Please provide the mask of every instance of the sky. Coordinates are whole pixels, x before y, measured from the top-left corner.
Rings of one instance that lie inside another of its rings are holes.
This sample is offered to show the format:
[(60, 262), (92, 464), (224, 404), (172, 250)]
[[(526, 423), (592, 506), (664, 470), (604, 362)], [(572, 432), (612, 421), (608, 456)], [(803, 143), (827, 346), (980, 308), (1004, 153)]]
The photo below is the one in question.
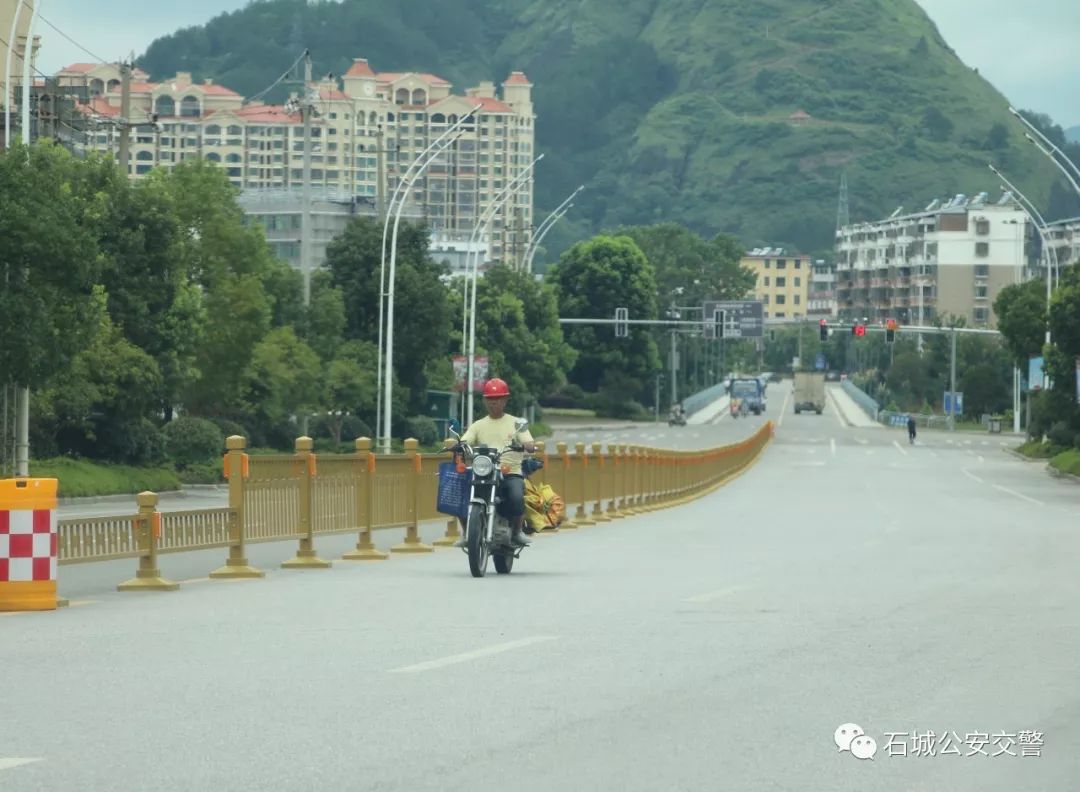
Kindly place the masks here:
[[(1080, 57), (1075, 46), (1080, 37), (1080, 0), (916, 0), (937, 24), (944, 37), (965, 63), (976, 68), (1016, 106), (1048, 114), (1064, 128), (1080, 125)], [(112, 62), (133, 51), (137, 55), (144, 52), (153, 39), (182, 27), (203, 24), (218, 13), (244, 7), (249, 0), (188, 0), (174, 4), (143, 0), (41, 0), (40, 14), (99, 57)], [(39, 21), (38, 30), (43, 42), (38, 69), (51, 74), (66, 64), (94, 59)]]

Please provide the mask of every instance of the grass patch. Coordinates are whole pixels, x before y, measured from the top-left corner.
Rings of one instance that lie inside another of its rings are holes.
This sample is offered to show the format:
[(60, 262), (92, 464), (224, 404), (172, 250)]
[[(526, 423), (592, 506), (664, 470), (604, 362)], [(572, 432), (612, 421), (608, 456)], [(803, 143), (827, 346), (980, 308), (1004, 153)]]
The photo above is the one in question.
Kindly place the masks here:
[(1080, 476), (1080, 449), (1071, 449), (1058, 454), (1051, 459), (1050, 466), (1062, 472)]
[(1054, 445), (1049, 441), (1032, 440), (1014, 449), (1023, 455), (1035, 459), (1050, 459), (1059, 455), (1069, 449)]
[(121, 465), (109, 465), (68, 458), (54, 458), (43, 460), (32, 460), (29, 467), (31, 476), (41, 478), (58, 478), (58, 497), (75, 497), (132, 494), (144, 491), (162, 492), (180, 490), (182, 481), (175, 472), (166, 468), (140, 468)]

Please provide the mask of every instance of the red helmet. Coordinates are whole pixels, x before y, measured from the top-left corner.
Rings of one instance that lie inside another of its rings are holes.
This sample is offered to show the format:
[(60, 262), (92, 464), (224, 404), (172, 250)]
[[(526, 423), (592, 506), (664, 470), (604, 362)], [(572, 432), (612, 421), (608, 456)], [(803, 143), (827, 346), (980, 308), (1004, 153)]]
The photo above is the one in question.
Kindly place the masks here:
[(504, 380), (498, 378), (494, 378), (487, 381), (484, 386), (483, 393), (484, 398), (492, 398), (509, 397), (510, 393), (508, 385)]

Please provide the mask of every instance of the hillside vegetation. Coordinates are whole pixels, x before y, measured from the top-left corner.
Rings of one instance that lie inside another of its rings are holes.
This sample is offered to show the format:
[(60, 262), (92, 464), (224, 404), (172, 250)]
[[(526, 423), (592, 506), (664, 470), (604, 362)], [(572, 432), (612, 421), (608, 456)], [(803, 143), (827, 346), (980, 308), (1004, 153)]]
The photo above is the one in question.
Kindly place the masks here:
[[(157, 79), (184, 70), (219, 81), (249, 96), (273, 82), (305, 46), (311, 48), (318, 73), (343, 73), (354, 57), (365, 57), (380, 71), (437, 71), (461, 91), (483, 79), (503, 80), (511, 69), (523, 69), (535, 85), (539, 148), (549, 154), (538, 173), (537, 200), (540, 210), (551, 209), (583, 180), (589, 185), (566, 220), (548, 238), (554, 253), (598, 229), (676, 219), (705, 235), (730, 231), (749, 244), (787, 245), (810, 251), (831, 248), (841, 173), (847, 173), (852, 220), (888, 216), (898, 206), (919, 210), (933, 198), (998, 189), (985, 164), (992, 160), (1038, 203), (1046, 206), (1056, 172), (1022, 137), (1002, 95), (956, 56), (914, 0), (518, 0), (351, 0), (345, 3), (268, 0), (154, 41), (139, 63)], [(801, 109), (812, 117), (798, 123), (789, 117)]]

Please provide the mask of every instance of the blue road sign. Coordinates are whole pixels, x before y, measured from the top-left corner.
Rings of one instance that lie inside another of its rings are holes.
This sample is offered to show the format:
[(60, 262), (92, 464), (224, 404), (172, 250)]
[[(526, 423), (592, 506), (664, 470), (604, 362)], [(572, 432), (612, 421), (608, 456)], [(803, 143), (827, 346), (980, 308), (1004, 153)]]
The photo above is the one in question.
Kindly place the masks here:
[(948, 415), (952, 414), (957, 415), (963, 415), (963, 392), (955, 392), (956, 402), (955, 413), (953, 410), (951, 393), (947, 391), (944, 394), (943, 404), (945, 414)]
[(827, 367), (827, 362), (825, 357), (823, 353), (818, 353), (815, 360), (815, 368), (818, 370), (825, 370)]

